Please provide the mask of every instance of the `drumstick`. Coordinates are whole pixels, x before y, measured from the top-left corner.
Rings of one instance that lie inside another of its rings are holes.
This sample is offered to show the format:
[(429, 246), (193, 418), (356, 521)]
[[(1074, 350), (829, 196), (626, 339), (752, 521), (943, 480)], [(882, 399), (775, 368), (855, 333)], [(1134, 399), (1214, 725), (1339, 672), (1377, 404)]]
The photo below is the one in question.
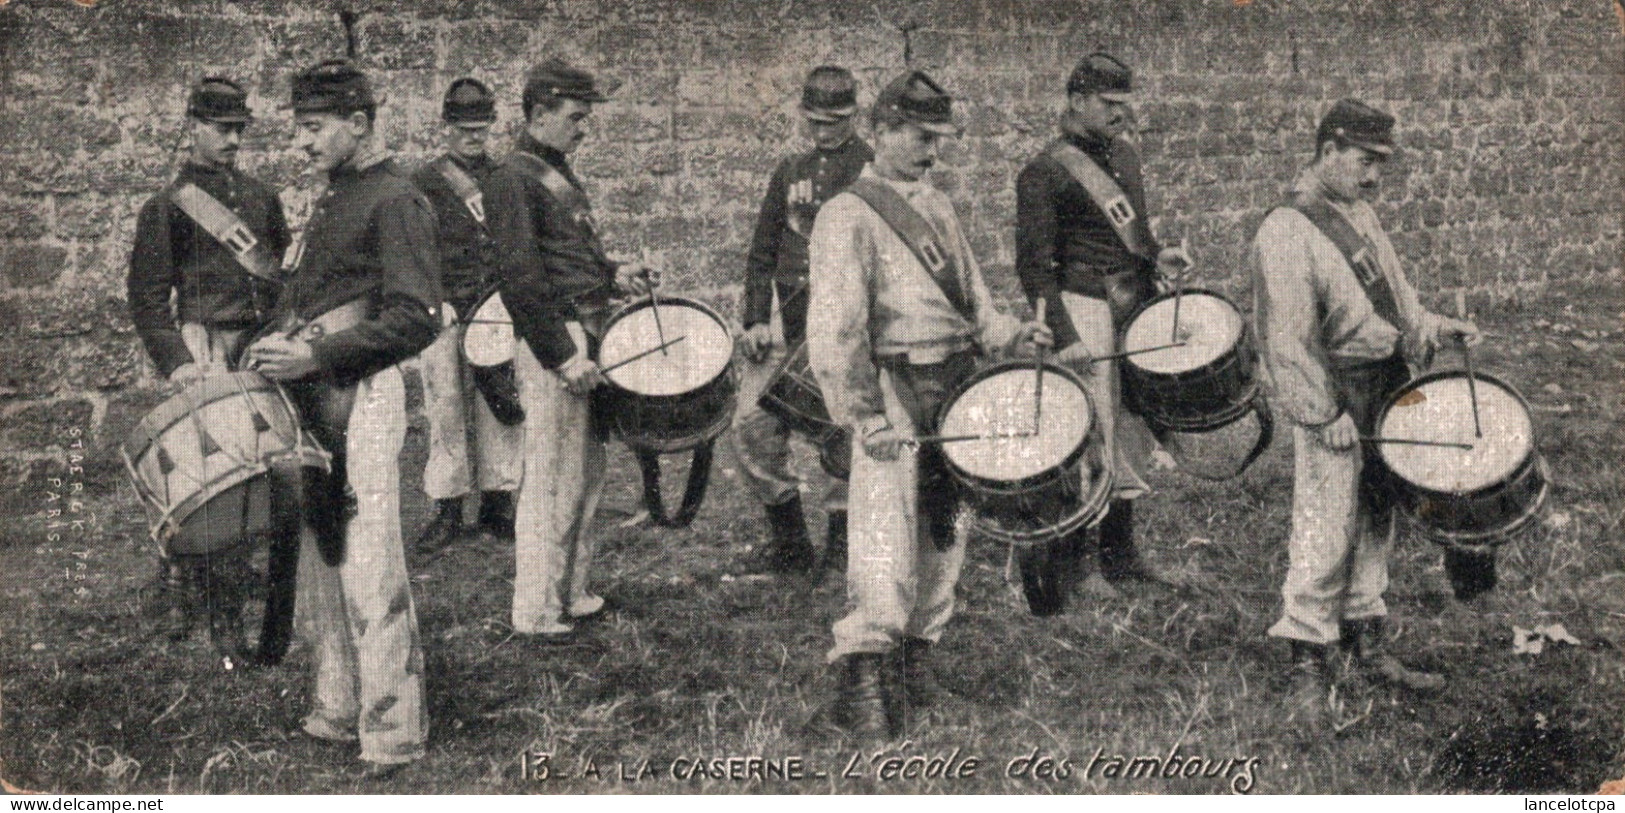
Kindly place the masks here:
[(633, 362), (658, 352), (663, 352), (669, 347), (685, 340), (687, 336), (680, 336), (670, 341), (664, 342), (657, 346), (634, 354), (611, 365), (601, 368), (600, 373), (605, 374)]
[(1115, 360), (1141, 354), (1185, 346), (1186, 342), (1180, 341), (1174, 343), (1120, 352), (1095, 358), (1093, 362), (1099, 362)]
[(1020, 432), (1018, 433), (1003, 433), (964, 435), (930, 435), (907, 439), (903, 442), (915, 445), (932, 444), (941, 444), (980, 440), (1019, 439), (1037, 436), (1038, 432)]
[(661, 343), (658, 348), (663, 355), (667, 355), (666, 348), (670, 346), (666, 341), (658, 304), (658, 297), (653, 286), (650, 265), (648, 248), (644, 247), (642, 251), (644, 268), (643, 273), (644, 278), (652, 283), (649, 289), (650, 304), (657, 331), (657, 337)]
[[(1476, 396), (1476, 387), (1470, 348), (1467, 345), (1465, 336), (1458, 336), (1461, 342), (1464, 364), (1466, 371), (1471, 405), (1474, 422), (1475, 437), (1482, 437), (1478, 402)], [(1458, 318), (1465, 320), (1466, 316), (1464, 289), (1458, 288), (1455, 292), (1455, 301)]]
[(1474, 448), (1472, 444), (1453, 442), (1398, 438), (1374, 437), (1360, 437), (1359, 441), (1365, 443), (1409, 445), (1452, 448), (1456, 448), (1464, 450), (1470, 450)]
[[(1179, 342), (1179, 335), (1178, 331), (1180, 310), (1180, 305), (1182, 297), (1183, 278), (1186, 273), (1183, 268), (1175, 280), (1175, 285), (1173, 305), (1172, 325), (1170, 342)], [(1184, 241), (1182, 237), (1178, 246), (1179, 252), (1184, 253)]]
[[(1035, 361), (1035, 399), (1033, 433), (1037, 434), (1041, 429), (1042, 400), (1043, 388), (1043, 370), (1045, 362), (1046, 350), (1045, 346), (1039, 346)], [(1047, 298), (1040, 297), (1036, 306), (1035, 321), (1041, 325), (1045, 322), (1047, 306)]]

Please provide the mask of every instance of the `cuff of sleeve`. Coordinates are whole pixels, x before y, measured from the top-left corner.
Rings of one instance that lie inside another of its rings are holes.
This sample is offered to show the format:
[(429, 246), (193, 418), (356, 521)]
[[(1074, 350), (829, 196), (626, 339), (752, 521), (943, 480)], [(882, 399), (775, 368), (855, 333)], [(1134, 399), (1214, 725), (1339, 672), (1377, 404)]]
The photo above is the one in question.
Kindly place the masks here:
[(1345, 412), (1340, 409), (1335, 412), (1330, 418), (1319, 422), (1303, 422), (1302, 424), (1305, 428), (1318, 430), (1328, 426), (1335, 422), (1344, 416)]

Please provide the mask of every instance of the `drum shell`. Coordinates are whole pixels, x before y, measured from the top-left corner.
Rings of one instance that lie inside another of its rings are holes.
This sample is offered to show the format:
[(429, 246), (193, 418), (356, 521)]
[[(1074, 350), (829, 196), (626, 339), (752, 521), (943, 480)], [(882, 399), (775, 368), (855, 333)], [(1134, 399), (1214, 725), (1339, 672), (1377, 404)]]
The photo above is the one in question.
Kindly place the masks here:
[[(1485, 487), (1465, 492), (1456, 492), (1434, 489), (1406, 480), (1389, 468), (1388, 472), (1396, 500), (1403, 512), (1419, 525), (1427, 536), (1442, 545), (1472, 549), (1481, 549), (1501, 544), (1536, 518), (1544, 505), (1550, 486), (1549, 468), (1531, 436), (1529, 452), (1508, 476)], [(1376, 425), (1381, 427), (1391, 409), (1406, 395), (1421, 386), (1432, 381), (1466, 375), (1462, 371), (1446, 370), (1426, 374), (1413, 379), (1390, 396), (1379, 413)], [(1473, 379), (1496, 385), (1512, 395), (1529, 415), (1528, 403), (1517, 390), (1500, 378), (1476, 372)]]
[[(611, 380), (606, 383), (601, 403), (611, 431), (634, 449), (665, 454), (689, 450), (714, 440), (732, 424), (738, 387), (735, 370), (731, 359), (716, 377), (696, 389), (673, 395), (650, 395), (628, 390)], [(660, 302), (692, 307), (709, 315), (723, 331), (727, 331), (726, 322), (710, 307), (698, 301), (681, 297), (661, 296)], [(605, 322), (604, 335), (608, 335), (618, 321), (634, 311), (648, 307), (648, 300), (628, 304), (619, 309)]]
[[(120, 449), (151, 523), (152, 536), (171, 554), (207, 554), (239, 544), (246, 537), (272, 530), (270, 468), (278, 464), (327, 468), (331, 458), (311, 436), (301, 430), (291, 403), (277, 386), (256, 373), (244, 371), (210, 376), (162, 403), (143, 419)], [(208, 432), (212, 448), (198, 432), (200, 422)]]
[[(1064, 367), (1045, 365), (1045, 374), (1063, 377), (1075, 385), (1091, 412), (1090, 429), (1083, 441), (1059, 463), (1035, 475), (1015, 480), (996, 480), (973, 475), (946, 459), (950, 473), (960, 486), (960, 499), (973, 511), (972, 526), (986, 536), (1018, 546), (1046, 542), (1098, 522), (1108, 506), (1112, 474), (1104, 459), (1100, 422), (1093, 419), (1094, 406), (1077, 375)], [(984, 379), (1011, 370), (1032, 370), (1031, 362), (1005, 362), (987, 368), (967, 378), (946, 399), (936, 422), (939, 428), (950, 409), (967, 390)]]
[[(1207, 364), (1187, 371), (1164, 373), (1147, 370), (1135, 364), (1132, 356), (1119, 360), (1124, 406), (1144, 418), (1153, 429), (1199, 432), (1222, 428), (1251, 412), (1258, 389), (1256, 374), (1256, 356), (1247, 324), (1243, 319), (1237, 342), (1230, 350)], [(1141, 304), (1123, 324), (1123, 336), (1133, 321), (1152, 307), (1176, 296), (1170, 291)], [(1232, 300), (1215, 291), (1193, 288), (1180, 291), (1181, 296), (1202, 295), (1222, 300), (1240, 315)]]
[(758, 406), (781, 421), (787, 428), (808, 438), (818, 446), (820, 463), (825, 472), (838, 479), (848, 479), (850, 474), (851, 434), (833, 421), (823, 400), (821, 392), (810, 370), (804, 342), (784, 360), (773, 374), (758, 401)]

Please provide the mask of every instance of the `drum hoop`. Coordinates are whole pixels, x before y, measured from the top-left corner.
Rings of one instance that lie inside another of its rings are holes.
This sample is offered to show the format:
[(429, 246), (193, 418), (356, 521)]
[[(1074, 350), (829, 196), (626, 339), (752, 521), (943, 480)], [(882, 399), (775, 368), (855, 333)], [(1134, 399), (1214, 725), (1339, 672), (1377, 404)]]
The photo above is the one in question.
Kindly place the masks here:
[(458, 314), (457, 323), (466, 326), (472, 324), (475, 316), (480, 310), (491, 298), (500, 296), (500, 286), (493, 285), (476, 299), (466, 313)]
[[(1046, 374), (1054, 373), (1066, 379), (1078, 389), (1089, 409), (1090, 427), (1083, 441), (1062, 460), (1038, 473), (1018, 480), (989, 481), (964, 471), (945, 453), (943, 457), (951, 473), (967, 486), (997, 492), (1003, 489), (1019, 490), (1024, 487), (1045, 482), (1052, 477), (1051, 472), (1057, 468), (1070, 468), (1089, 447), (1089, 438), (1094, 435), (1100, 423), (1096, 408), (1080, 376), (1069, 369), (1051, 362), (1045, 362), (1044, 369)], [(1029, 361), (1011, 360), (990, 365), (969, 375), (949, 393), (940, 406), (932, 424), (932, 433), (938, 432), (949, 411), (970, 388), (984, 380), (1005, 372), (1025, 370), (1031, 373), (1035, 364)]]
[[(1520, 392), (1508, 382), (1496, 376), (1475, 371), (1474, 379), (1491, 383), (1498, 386), (1513, 396), (1529, 420), (1530, 428), (1529, 447), (1522, 461), (1504, 478), (1481, 488), (1468, 491), (1441, 491), (1418, 484), (1399, 476), (1388, 459), (1385, 450), (1379, 449), (1378, 456), (1385, 468), (1409, 488), (1428, 496), (1451, 498), (1480, 494), (1515, 481), (1525, 473), (1536, 458), (1540, 457), (1538, 450), (1538, 435), (1533, 412), (1528, 402)], [(1401, 397), (1416, 388), (1433, 381), (1466, 376), (1465, 369), (1453, 368), (1433, 371), (1414, 377), (1398, 388), (1390, 395), (1379, 412), (1375, 425), (1380, 429)]]
[[(140, 421), (120, 447), (134, 460), (139, 460), (168, 429), (203, 407), (245, 392), (263, 392), (273, 397), (277, 395), (277, 387), (257, 372), (242, 370), (208, 376), (167, 398), (156, 406)], [(192, 394), (183, 398), (186, 389), (195, 390)]]
[[(1132, 311), (1119, 328), (1118, 332), (1119, 346), (1126, 335), (1129, 326), (1146, 311), (1160, 302), (1173, 299), (1176, 295), (1182, 297), (1196, 295), (1204, 295), (1220, 299), (1228, 305), (1240, 316), (1242, 312), (1235, 302), (1223, 293), (1213, 289), (1197, 287), (1186, 287), (1176, 291), (1167, 291), (1143, 302)], [(1246, 324), (1246, 319), (1242, 318), (1242, 324), (1245, 332)]]
[[(672, 295), (660, 295), (661, 305), (672, 304), (690, 307), (701, 311), (714, 320), (725, 335), (731, 338), (733, 334), (729, 322), (717, 311), (705, 303), (688, 297)], [(729, 375), (735, 366), (731, 357), (717, 376), (692, 390), (667, 396), (653, 396), (627, 389), (614, 381), (611, 376), (604, 376), (608, 386), (615, 390), (640, 398), (666, 398), (687, 397)], [(606, 338), (617, 322), (639, 310), (649, 308), (653, 299), (649, 297), (641, 297), (619, 307), (605, 320), (602, 335)], [(600, 339), (600, 354), (602, 344)]]
[[(975, 510), (971, 509), (972, 525), (984, 535), (1017, 547), (1025, 548), (1062, 537), (1081, 528), (1092, 527), (1102, 519), (1110, 504), (1110, 495), (1115, 480), (1111, 466), (1104, 459), (1104, 448), (1095, 444), (1085, 444), (1101, 465), (1101, 475), (1098, 481), (1086, 496), (1080, 509), (1057, 526), (1042, 531), (1024, 532), (1014, 532), (995, 525)], [(1092, 428), (1091, 435), (1098, 437), (1096, 430)]]
[(1549, 465), (1543, 456), (1537, 455), (1534, 464), (1541, 484), (1531, 504), (1509, 523), (1499, 528), (1485, 531), (1448, 531), (1434, 528), (1408, 509), (1403, 512), (1428, 538), (1444, 547), (1478, 553), (1491, 551), (1510, 540), (1513, 535), (1521, 531), (1539, 516), (1548, 501), (1551, 485)]

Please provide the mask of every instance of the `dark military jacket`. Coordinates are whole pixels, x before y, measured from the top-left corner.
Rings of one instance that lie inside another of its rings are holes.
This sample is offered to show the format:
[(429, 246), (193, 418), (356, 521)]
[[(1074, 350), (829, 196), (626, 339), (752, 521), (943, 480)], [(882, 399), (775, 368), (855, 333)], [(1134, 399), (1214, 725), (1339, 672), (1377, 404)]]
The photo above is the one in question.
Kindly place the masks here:
[(482, 192), (482, 199), (489, 200), (488, 180), (498, 164), (485, 155), (471, 161), (449, 154), (424, 166), (414, 173), (412, 180), (429, 200), (437, 215), (440, 258), (440, 277), (443, 294), (461, 317), (467, 317), (478, 298), (496, 282), (497, 249), (488, 227), (490, 215), (486, 212), (487, 223), (479, 222), (465, 203), (456, 193), (437, 166), (438, 160), (450, 160), (463, 170)]
[(771, 321), (774, 290), (777, 286), (786, 341), (793, 346), (804, 337), (807, 307), (808, 237), (817, 212), (825, 202), (848, 187), (873, 158), (873, 150), (856, 135), (835, 150), (814, 150), (788, 157), (779, 164), (772, 175), (761, 206), (747, 262), (743, 322), (746, 328)]
[[(277, 297), (276, 285), (249, 275), (229, 250), (184, 213), (170, 197), (174, 190), (190, 182), (236, 213), (275, 259), (280, 259), (290, 238), (280, 201), (270, 187), (234, 169), (206, 167), (188, 162), (169, 186), (146, 202), (139, 212), (127, 279), (127, 297), (133, 323), (150, 357), (164, 377), (193, 360), (180, 335), (179, 322), (196, 322), (221, 329), (246, 329), (265, 319)], [(173, 291), (177, 307), (170, 306)]]
[[(1079, 340), (1058, 294), (1063, 290), (1096, 298), (1105, 298), (1105, 276), (1125, 272), (1155, 273), (1156, 244), (1150, 245), (1151, 259), (1139, 256), (1128, 250), (1102, 209), (1060, 162), (1046, 152), (1033, 159), (1017, 177), (1016, 270), (1030, 299), (1046, 298), (1050, 304), (1045, 319), (1054, 332), (1057, 349)], [(1065, 138), (1080, 149), (1115, 179), (1142, 220), (1149, 217), (1145, 207), (1144, 187), (1138, 155), (1128, 142), (1068, 134)]]
[(440, 328), (438, 315), (442, 297), (438, 275), (437, 225), (430, 203), (393, 159), (386, 157), (358, 168), (349, 166), (331, 174), (326, 190), (316, 203), (304, 233), (296, 265), (277, 304), (278, 320), (293, 316), (306, 321), (363, 296), (370, 300), (369, 318), (353, 328), (334, 332), (310, 341), (324, 378), (335, 384), (350, 384), (418, 354), (434, 340)]
[[(569, 321), (581, 321), (592, 330), (591, 312), (601, 313), (609, 304), (618, 265), (605, 254), (581, 186), (562, 153), (534, 140), (528, 135), (521, 135), (513, 154), (508, 155), (490, 178), (488, 215), (499, 250), (499, 289), (513, 321), (517, 338), (525, 340), (540, 364), (554, 370), (577, 351), (566, 326)], [(522, 163), (538, 159), (559, 172), (580, 195), (574, 203), (560, 199), (536, 177), (536, 170)]]

